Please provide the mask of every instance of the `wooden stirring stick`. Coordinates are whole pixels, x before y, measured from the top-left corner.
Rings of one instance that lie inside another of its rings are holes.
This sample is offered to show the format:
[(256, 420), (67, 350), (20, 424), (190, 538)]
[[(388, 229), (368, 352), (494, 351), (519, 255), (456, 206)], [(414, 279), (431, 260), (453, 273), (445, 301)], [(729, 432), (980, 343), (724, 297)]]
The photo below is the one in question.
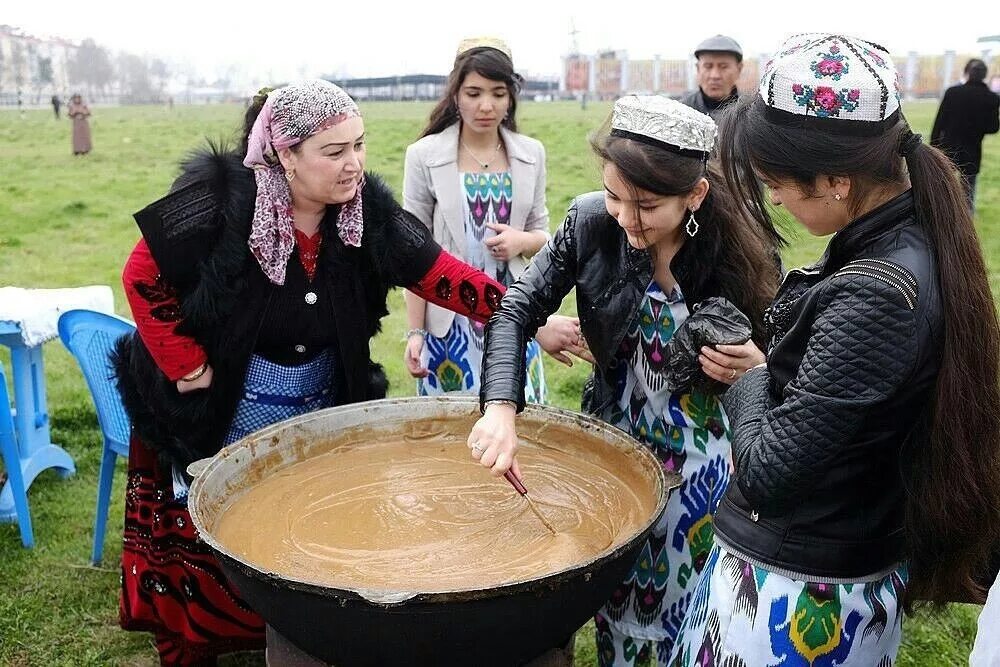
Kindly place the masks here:
[(513, 487), (527, 502), (531, 510), (547, 529), (555, 536), (556, 530), (544, 516), (530, 497), (527, 490), (518, 478), (514, 474), (512, 470), (508, 470), (504, 475), (505, 478)]

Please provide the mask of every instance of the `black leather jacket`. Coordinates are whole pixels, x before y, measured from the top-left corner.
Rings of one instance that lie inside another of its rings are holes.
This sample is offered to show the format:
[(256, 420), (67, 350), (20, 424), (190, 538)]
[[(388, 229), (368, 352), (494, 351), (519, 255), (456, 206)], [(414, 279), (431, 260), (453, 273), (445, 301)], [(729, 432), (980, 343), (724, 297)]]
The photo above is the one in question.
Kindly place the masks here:
[(904, 558), (903, 523), (907, 449), (924, 446), (928, 405), (936, 380), (943, 327), (937, 269), (933, 252), (915, 216), (912, 194), (908, 191), (848, 225), (833, 238), (824, 256), (816, 266), (789, 272), (765, 320), (771, 336), (767, 367), (750, 371), (729, 390), (723, 400), (733, 431), (734, 475), (714, 521), (717, 536), (729, 546), (763, 565), (816, 577), (859, 578), (884, 570)]
[[(612, 385), (605, 378), (651, 279), (653, 269), (649, 252), (630, 247), (619, 225), (606, 211), (603, 192), (583, 194), (572, 202), (565, 220), (548, 243), (533, 259), (526, 271), (508, 290), (486, 331), (480, 401), (503, 399), (517, 402), (519, 412), (524, 406), (525, 366), (523, 362), (525, 345), (550, 314), (558, 310), (565, 295), (575, 286), (577, 309), (582, 331), (596, 360), (596, 366), (584, 389), (583, 410), (598, 415), (614, 398)], [(717, 281), (718, 271), (708, 235), (701, 234), (686, 241), (672, 260), (670, 268), (690, 308), (709, 296), (725, 296), (738, 304), (734, 297), (723, 293)], [(760, 345), (762, 336), (754, 335)]]

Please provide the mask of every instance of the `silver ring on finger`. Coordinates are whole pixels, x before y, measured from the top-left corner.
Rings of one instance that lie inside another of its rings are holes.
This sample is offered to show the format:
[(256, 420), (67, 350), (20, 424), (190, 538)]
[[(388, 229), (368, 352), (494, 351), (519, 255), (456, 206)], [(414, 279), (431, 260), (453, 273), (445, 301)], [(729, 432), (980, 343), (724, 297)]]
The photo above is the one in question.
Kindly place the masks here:
[(471, 448), (474, 452), (480, 453), (484, 452), (486, 448), (481, 446), (478, 440), (474, 442)]
[(735, 379), (737, 375), (737, 371), (734, 367), (729, 375), (729, 379)]

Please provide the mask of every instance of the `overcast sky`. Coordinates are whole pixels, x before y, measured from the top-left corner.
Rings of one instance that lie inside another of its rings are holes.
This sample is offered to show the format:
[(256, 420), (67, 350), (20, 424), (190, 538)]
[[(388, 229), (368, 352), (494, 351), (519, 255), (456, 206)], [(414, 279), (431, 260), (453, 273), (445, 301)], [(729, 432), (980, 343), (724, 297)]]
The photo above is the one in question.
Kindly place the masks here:
[[(607, 48), (627, 50), (631, 58), (686, 57), (700, 39), (719, 32), (737, 38), (747, 55), (772, 52), (786, 36), (803, 31), (838, 31), (879, 42), (897, 56), (907, 52), (940, 53), (947, 49), (978, 53), (985, 45), (975, 43), (978, 37), (1000, 34), (1000, 1), (958, 0), (948, 3), (857, 0), (785, 0), (744, 3), (726, 1), (628, 0), (557, 2), (550, 0), (497, 0), (490, 2), (415, 0), (342, 0), (320, 3), (307, 0), (238, 0), (224, 3), (213, 0), (120, 1), (2, 0), (1, 21), (35, 34), (61, 36), (77, 41), (89, 36), (110, 49), (160, 57), (176, 65), (187, 62), (208, 79), (225, 75), (227, 68), (238, 67), (240, 76), (275, 80), (318, 75), (375, 76), (402, 73), (447, 73), (458, 41), (465, 36), (488, 34), (506, 38), (513, 51), (516, 69), (529, 74), (558, 74), (561, 56), (572, 48), (571, 27), (575, 25), (577, 46), (584, 53)], [(902, 5), (927, 7), (907, 14), (896, 8)], [(1000, 51), (1000, 43), (992, 43), (993, 53)]]

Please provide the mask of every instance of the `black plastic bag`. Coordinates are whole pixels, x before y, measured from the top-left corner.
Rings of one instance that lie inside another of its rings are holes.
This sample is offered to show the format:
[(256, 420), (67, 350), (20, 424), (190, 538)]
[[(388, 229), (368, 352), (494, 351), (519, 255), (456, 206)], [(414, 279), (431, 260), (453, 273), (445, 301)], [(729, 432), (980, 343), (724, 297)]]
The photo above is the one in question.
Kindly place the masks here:
[(751, 337), (752, 330), (750, 320), (735, 306), (724, 297), (711, 297), (702, 301), (676, 331), (665, 347), (667, 362), (665, 373), (666, 384), (672, 393), (687, 393), (692, 387), (710, 388), (713, 383), (703, 372), (698, 358), (702, 347), (720, 344), (739, 345), (747, 342)]

